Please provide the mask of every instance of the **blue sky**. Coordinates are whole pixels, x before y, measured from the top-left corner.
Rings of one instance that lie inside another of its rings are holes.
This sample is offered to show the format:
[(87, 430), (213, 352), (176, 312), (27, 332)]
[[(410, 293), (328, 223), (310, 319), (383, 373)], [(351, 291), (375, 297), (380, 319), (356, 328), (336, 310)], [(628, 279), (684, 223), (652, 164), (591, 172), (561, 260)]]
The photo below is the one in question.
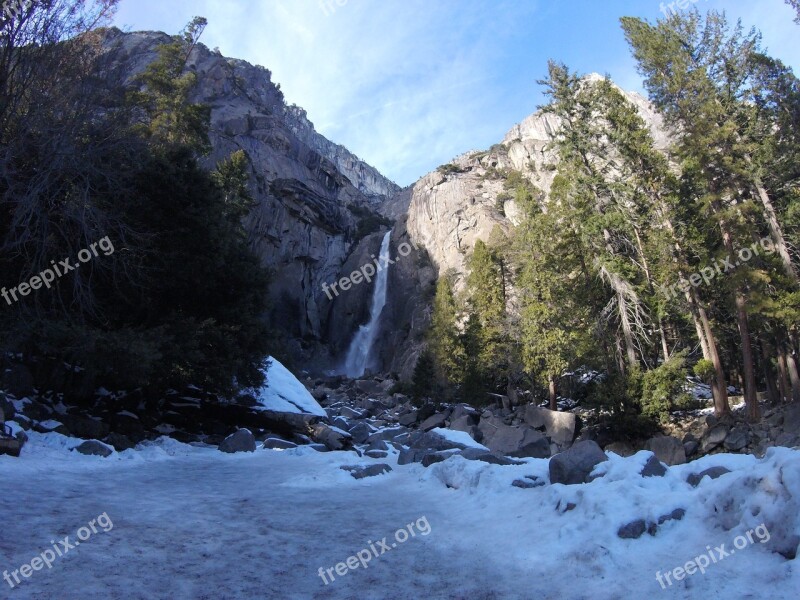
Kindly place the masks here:
[[(159, 30), (175, 34), (196, 14), (210, 20), (201, 42), (228, 55), (268, 67), (289, 101), (303, 107), (319, 132), (345, 146), (401, 185), (409, 184), (464, 151), (488, 148), (543, 101), (536, 80), (544, 77), (549, 57), (566, 62), (574, 71), (608, 73), (623, 89), (641, 90), (641, 82), (620, 29), (618, 17), (630, 14), (656, 20), (661, 14), (658, 0), (185, 0), (122, 0), (115, 25), (127, 30)], [(800, 73), (800, 27), (792, 22), (793, 11), (780, 0), (681, 0), (691, 6), (721, 10), (761, 30), (769, 50)]]

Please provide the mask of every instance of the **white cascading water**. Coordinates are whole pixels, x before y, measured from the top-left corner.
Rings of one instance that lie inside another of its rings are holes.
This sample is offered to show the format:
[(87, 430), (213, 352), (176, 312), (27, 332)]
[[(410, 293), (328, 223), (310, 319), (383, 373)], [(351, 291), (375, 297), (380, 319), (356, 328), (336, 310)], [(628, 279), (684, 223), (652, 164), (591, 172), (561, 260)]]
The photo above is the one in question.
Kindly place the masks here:
[(355, 378), (363, 376), (366, 370), (371, 350), (377, 334), (379, 319), (386, 302), (386, 296), (388, 272), (389, 246), (391, 230), (385, 234), (380, 248), (379, 261), (381, 268), (376, 274), (369, 320), (366, 324), (360, 326), (350, 345), (345, 362), (344, 371), (347, 376)]

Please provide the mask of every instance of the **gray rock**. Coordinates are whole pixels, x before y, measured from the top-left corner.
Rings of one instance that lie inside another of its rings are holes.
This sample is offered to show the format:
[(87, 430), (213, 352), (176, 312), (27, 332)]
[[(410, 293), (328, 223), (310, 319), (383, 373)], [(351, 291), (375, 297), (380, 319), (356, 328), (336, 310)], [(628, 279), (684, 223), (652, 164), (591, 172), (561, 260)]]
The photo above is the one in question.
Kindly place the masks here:
[(729, 433), (724, 442), (724, 447), (730, 451), (737, 451), (741, 450), (747, 446), (750, 440), (750, 435), (748, 429), (745, 427), (734, 427)]
[(775, 441), (775, 445), (780, 446), (792, 448), (797, 445), (798, 438), (799, 437), (792, 433), (786, 432), (778, 435)]
[(422, 466), (427, 468), (433, 464), (437, 463), (442, 462), (447, 459), (454, 455), (458, 451), (452, 450), (447, 451), (434, 452), (424, 455), (421, 461)]
[(114, 451), (106, 445), (96, 440), (88, 440), (73, 449), (79, 453), (87, 455), (106, 457), (110, 456)]
[(703, 436), (701, 440), (701, 450), (703, 453), (707, 453), (721, 445), (727, 436), (729, 431), (727, 426), (723, 424), (718, 424), (707, 431)]
[(429, 431), (435, 428), (442, 428), (445, 426), (446, 418), (445, 414), (441, 413), (437, 413), (429, 417), (422, 422), (419, 427), (423, 431)]
[(647, 529), (647, 525), (645, 521), (646, 520), (638, 519), (620, 527), (617, 533), (618, 537), (625, 539), (638, 539)]
[(59, 419), (74, 436), (86, 439), (101, 439), (106, 437), (109, 433), (109, 426), (102, 421), (79, 415), (66, 414), (59, 416)]
[(110, 432), (104, 439), (104, 441), (114, 447), (115, 451), (122, 452), (129, 449), (133, 449), (135, 445), (131, 440), (124, 435), (114, 432)]
[(681, 520), (685, 516), (686, 510), (682, 508), (679, 508), (674, 510), (670, 513), (666, 515), (662, 515), (658, 520), (658, 526), (668, 521), (673, 520)]
[(628, 457), (633, 456), (636, 452), (633, 447), (629, 444), (625, 442), (614, 442), (608, 445), (603, 449), (607, 452), (612, 452), (622, 457)]
[(362, 444), (366, 443), (372, 433), (372, 430), (367, 423), (360, 421), (349, 429), (349, 432), (353, 439), (353, 442), (357, 444)]
[(576, 415), (572, 413), (554, 411), (541, 407), (530, 405), (526, 408), (524, 419), (526, 423), (532, 427), (538, 429), (545, 426), (547, 435), (555, 443), (561, 446), (567, 445), (574, 440), (576, 429)]
[(377, 396), (382, 395), (383, 391), (379, 382), (372, 379), (364, 379), (355, 381), (356, 388), (363, 393), (367, 394), (369, 396)]
[(416, 410), (402, 415), (398, 420), (398, 424), (408, 427), (416, 423), (418, 418), (418, 414)]
[(459, 404), (454, 406), (452, 412), (450, 416), (451, 422), (455, 421), (465, 416), (469, 416), (473, 418), (475, 422), (472, 424), (477, 424), (479, 416), (478, 412), (470, 406), (465, 404)]
[(689, 475), (687, 482), (694, 487), (697, 487), (705, 476), (715, 479), (725, 474), (730, 472), (730, 470), (724, 467), (718, 466), (713, 466), (701, 472)]
[(398, 459), (398, 465), (403, 465), (415, 462), (421, 462), (427, 455), (446, 450), (464, 450), (466, 446), (457, 442), (453, 442), (433, 432), (423, 432), (419, 431), (412, 434), (409, 440), (409, 447), (401, 449)]
[(388, 457), (388, 452), (384, 450), (376, 450), (368, 450), (364, 452), (365, 456), (376, 459), (383, 459)]
[(541, 482), (536, 482), (529, 480), (516, 479), (512, 482), (512, 486), (524, 489), (529, 489), (533, 488), (540, 487), (545, 484)]
[(584, 483), (596, 465), (609, 459), (595, 441), (583, 441), (575, 444), (569, 449), (551, 458), (549, 463), (550, 483), (560, 483), (569, 485)]
[(475, 440), (480, 442), (483, 438), (483, 433), (477, 428), (477, 419), (471, 415), (462, 415), (462, 416), (452, 421), (449, 428), (455, 431), (459, 431), (464, 432), (471, 436)]
[(796, 435), (800, 435), (800, 404), (794, 403), (785, 410), (784, 414), (783, 427), (784, 433), (792, 433)]
[(368, 477), (372, 477), (391, 472), (392, 468), (387, 464), (383, 463), (378, 463), (380, 464), (353, 466), (347, 466), (339, 467), (350, 472), (351, 476), (356, 479), (363, 479)]
[(505, 466), (514, 465), (519, 465), (524, 463), (510, 459), (506, 456), (498, 455), (486, 451), (479, 448), (467, 448), (460, 451), (458, 454), (468, 460), (475, 460), (497, 465)]
[(398, 440), (402, 442), (404, 440), (409, 436), (409, 432), (408, 428), (401, 426), (397, 426), (384, 429), (371, 434), (367, 440), (369, 444), (379, 441), (389, 441)]
[(346, 432), (334, 429), (322, 423), (317, 423), (312, 427), (311, 436), (314, 441), (323, 444), (329, 451), (336, 451), (345, 449), (351, 447), (352, 443), (352, 436)]
[(239, 429), (239, 430), (225, 438), (219, 446), (219, 450), (226, 453), (249, 452), (255, 452), (256, 448), (256, 442), (252, 433), (247, 429)]
[(686, 455), (684, 447), (680, 440), (674, 437), (668, 436), (650, 438), (645, 444), (645, 449), (653, 452), (658, 460), (670, 466), (682, 464), (686, 463)]
[(263, 449), (274, 449), (283, 450), (297, 448), (297, 443), (292, 442), (278, 437), (272, 436), (267, 438), (264, 442), (262, 446)]
[(509, 426), (496, 417), (482, 419), (479, 426), (482, 436), (481, 443), (494, 452), (513, 457), (525, 457), (546, 458), (551, 455), (550, 444), (545, 436), (531, 427), (525, 426)]
[(692, 457), (698, 452), (699, 448), (699, 442), (691, 440), (693, 441), (688, 441), (683, 443), (685, 455), (688, 458)]
[(665, 475), (667, 471), (666, 467), (663, 465), (655, 455), (651, 455), (640, 473), (641, 477), (651, 477), (656, 476), (660, 477)]

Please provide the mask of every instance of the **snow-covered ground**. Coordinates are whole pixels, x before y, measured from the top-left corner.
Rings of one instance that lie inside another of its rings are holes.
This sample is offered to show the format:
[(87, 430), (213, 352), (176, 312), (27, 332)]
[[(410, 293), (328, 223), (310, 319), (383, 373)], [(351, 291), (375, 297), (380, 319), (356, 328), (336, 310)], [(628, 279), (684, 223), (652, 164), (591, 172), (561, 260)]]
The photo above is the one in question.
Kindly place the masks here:
[[(67, 451), (80, 441), (54, 433), (33, 434), (20, 459), (0, 456), (0, 570), (14, 571), (56, 543), (105, 512), (114, 527), (102, 530), (14, 588), (0, 580), (1, 598), (206, 599), (559, 599), (797, 599), (800, 588), (800, 559), (787, 561), (759, 539), (707, 568), (663, 589), (655, 578), (724, 543), (732, 550), (734, 538), (769, 521), (772, 539), (800, 532), (800, 451), (773, 448), (764, 460), (742, 455), (716, 455), (670, 469), (665, 477), (642, 478), (638, 474), (648, 453), (601, 464), (606, 476), (581, 486), (546, 485), (526, 490), (511, 486), (512, 481), (529, 475), (547, 481), (548, 461), (532, 459), (520, 466), (496, 466), (455, 457), (426, 469), (417, 463), (399, 467), (390, 455), (391, 473), (357, 480), (339, 466), (380, 462), (357, 457), (354, 453), (319, 453), (309, 448), (228, 455), (211, 448), (190, 447), (166, 438), (104, 459)], [(391, 550), (325, 585), (319, 573), (368, 548), (384, 538)], [(617, 528), (637, 518), (653, 520), (678, 508), (687, 510), (682, 520), (665, 522), (655, 535), (632, 540), (618, 538)], [(686, 476), (716, 464), (734, 471), (693, 488), (685, 482)], [(403, 543), (395, 542), (395, 531), (412, 527), (416, 534)], [(427, 536), (419, 524), (430, 524)]]

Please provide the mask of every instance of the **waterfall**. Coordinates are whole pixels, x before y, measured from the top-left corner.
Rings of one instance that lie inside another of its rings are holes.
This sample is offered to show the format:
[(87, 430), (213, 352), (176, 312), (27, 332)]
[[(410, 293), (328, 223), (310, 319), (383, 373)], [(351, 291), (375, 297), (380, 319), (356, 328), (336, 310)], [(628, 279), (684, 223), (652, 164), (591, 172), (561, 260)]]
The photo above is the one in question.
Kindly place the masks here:
[(377, 332), (379, 319), (385, 305), (388, 273), (389, 246), (391, 230), (385, 234), (380, 248), (378, 272), (377, 271), (370, 312), (370, 320), (365, 324), (360, 326), (350, 345), (345, 362), (344, 373), (349, 377), (361, 377), (365, 372)]

